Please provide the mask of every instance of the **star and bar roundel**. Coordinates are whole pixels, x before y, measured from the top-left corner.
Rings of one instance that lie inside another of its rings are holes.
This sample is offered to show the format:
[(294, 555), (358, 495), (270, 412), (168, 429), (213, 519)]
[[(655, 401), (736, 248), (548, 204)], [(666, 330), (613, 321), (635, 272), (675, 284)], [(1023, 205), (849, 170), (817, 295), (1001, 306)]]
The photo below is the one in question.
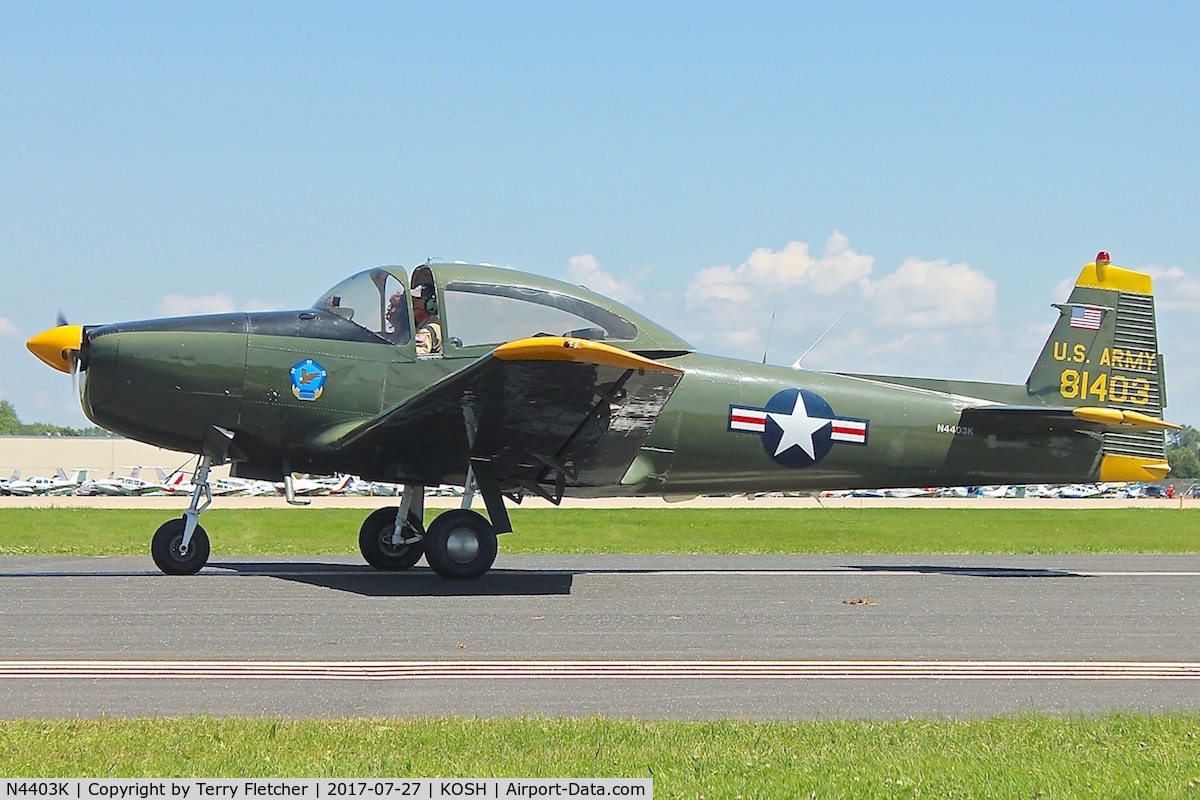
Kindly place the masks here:
[(763, 408), (730, 405), (728, 431), (759, 435), (766, 454), (779, 465), (789, 468), (804, 468), (816, 464), (828, 455), (835, 443), (867, 446), (869, 420), (836, 416), (828, 402), (810, 390), (791, 388), (776, 393)]

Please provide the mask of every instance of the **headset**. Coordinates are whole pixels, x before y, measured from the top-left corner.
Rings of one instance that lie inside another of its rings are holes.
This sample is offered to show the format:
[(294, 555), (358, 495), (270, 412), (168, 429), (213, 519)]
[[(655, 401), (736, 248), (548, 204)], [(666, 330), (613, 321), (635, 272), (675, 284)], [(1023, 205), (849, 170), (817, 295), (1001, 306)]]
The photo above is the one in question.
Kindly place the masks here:
[(429, 314), (435, 316), (438, 314), (438, 307), (436, 295), (434, 293), (434, 286), (431, 284), (421, 284), (417, 288), (421, 288), (421, 297), (424, 301), (425, 311)]

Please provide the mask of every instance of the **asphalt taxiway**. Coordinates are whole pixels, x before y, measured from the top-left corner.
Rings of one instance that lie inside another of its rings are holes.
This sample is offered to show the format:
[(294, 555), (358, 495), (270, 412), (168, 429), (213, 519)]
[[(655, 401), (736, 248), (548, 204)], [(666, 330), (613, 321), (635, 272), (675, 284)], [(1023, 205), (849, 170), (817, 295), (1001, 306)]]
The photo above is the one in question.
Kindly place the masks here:
[(160, 575), (148, 558), (0, 557), (0, 717), (23, 717), (208, 713), (300, 716), (377, 715), (610, 715), (649, 718), (878, 718), (945, 715), (974, 716), (1035, 710), (1059, 712), (1200, 710), (1200, 556), (505, 556), (478, 582), (444, 581), (422, 567), (405, 573), (378, 573), (348, 557), (246, 558), (216, 555), (205, 570), (191, 578)]

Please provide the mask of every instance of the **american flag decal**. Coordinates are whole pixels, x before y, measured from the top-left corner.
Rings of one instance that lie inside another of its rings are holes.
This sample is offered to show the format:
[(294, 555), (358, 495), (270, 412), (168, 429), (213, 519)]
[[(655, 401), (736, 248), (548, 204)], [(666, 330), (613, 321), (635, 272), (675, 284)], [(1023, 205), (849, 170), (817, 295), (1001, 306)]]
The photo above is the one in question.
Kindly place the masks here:
[(1100, 329), (1104, 314), (1104, 308), (1089, 306), (1073, 306), (1071, 310), (1070, 322), (1069, 324), (1071, 328), (1097, 331)]

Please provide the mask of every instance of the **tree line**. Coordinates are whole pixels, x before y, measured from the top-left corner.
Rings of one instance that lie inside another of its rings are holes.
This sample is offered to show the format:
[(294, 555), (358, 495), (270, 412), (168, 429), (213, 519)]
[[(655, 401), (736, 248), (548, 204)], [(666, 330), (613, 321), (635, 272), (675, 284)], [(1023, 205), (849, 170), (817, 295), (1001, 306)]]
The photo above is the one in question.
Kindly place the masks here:
[(8, 400), (0, 400), (0, 435), (16, 435), (39, 436), (45, 435), (58, 436), (97, 437), (114, 436), (108, 431), (96, 425), (81, 429), (38, 422), (30, 423), (21, 423), (13, 405)]
[(1168, 431), (1167, 438), (1166, 454), (1171, 467), (1170, 478), (1200, 478), (1200, 430), (1186, 424), (1180, 431)]

